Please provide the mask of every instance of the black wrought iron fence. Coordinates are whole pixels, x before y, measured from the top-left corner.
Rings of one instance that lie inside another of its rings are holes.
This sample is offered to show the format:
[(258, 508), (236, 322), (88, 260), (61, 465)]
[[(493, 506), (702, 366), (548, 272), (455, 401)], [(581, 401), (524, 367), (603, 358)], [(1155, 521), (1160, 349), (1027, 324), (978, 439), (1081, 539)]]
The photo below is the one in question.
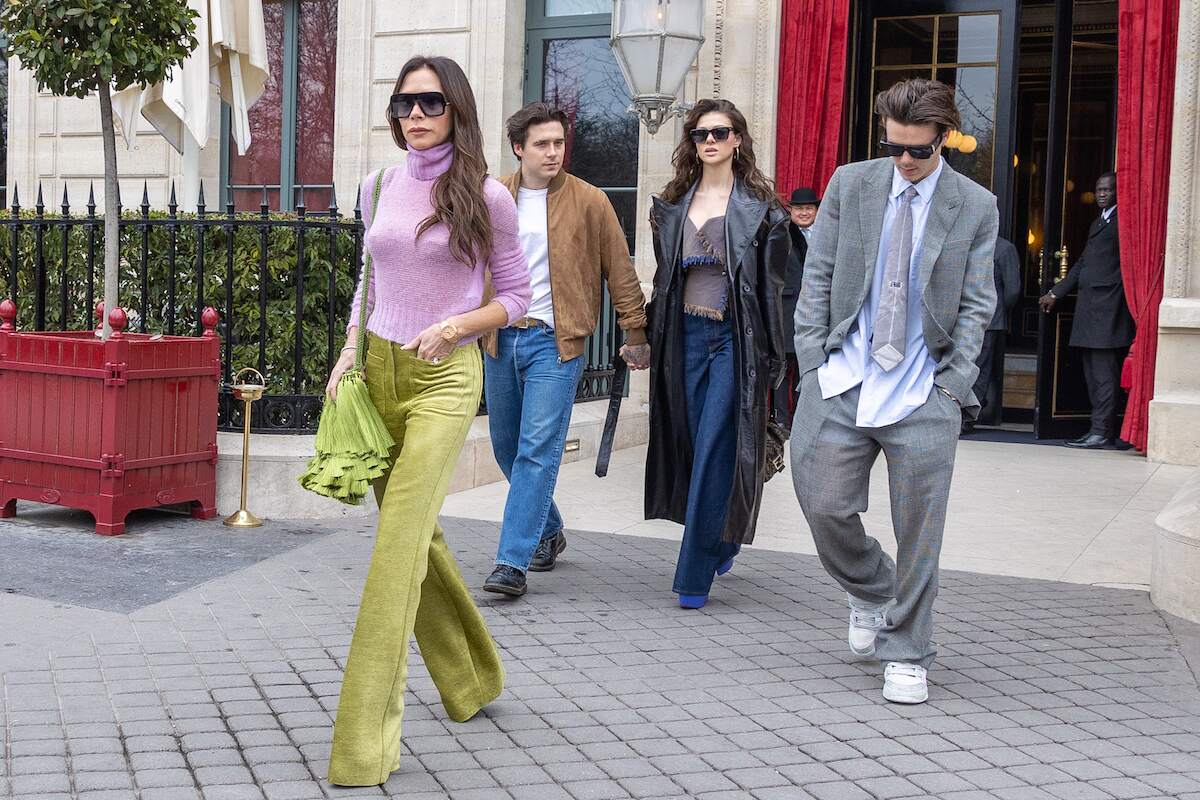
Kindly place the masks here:
[[(207, 209), (202, 186), (194, 213), (180, 213), (173, 187), (166, 211), (152, 209), (145, 184), (137, 212), (123, 212), (120, 221), (120, 304), (129, 314), (131, 331), (175, 335), (199, 335), (201, 311), (209, 304), (221, 310), (225, 384), (237, 369), (252, 365), (267, 378), (267, 395), (254, 406), (254, 430), (275, 433), (312, 433), (318, 422), (325, 382), (343, 339), (362, 256), (362, 211), (356, 207), (352, 216), (342, 216), (336, 204), (315, 213), (305, 207), (302, 187), (295, 214), (271, 213), (264, 196), (259, 213), (237, 213), (229, 203), (222, 212)], [(0, 263), (8, 266), (7, 294), (17, 301), (20, 327), (41, 331), (95, 328), (94, 306), (102, 292), (104, 225), (91, 191), (83, 215), (73, 213), (65, 188), (57, 211), (46, 207), (40, 185), (33, 209), (22, 208), (15, 186), (10, 209), (0, 211)], [(607, 397), (619, 333), (607, 296), (600, 322), (584, 353), (587, 362), (577, 401)], [(241, 430), (241, 405), (224, 391), (219, 402), (219, 426), (228, 430)]]

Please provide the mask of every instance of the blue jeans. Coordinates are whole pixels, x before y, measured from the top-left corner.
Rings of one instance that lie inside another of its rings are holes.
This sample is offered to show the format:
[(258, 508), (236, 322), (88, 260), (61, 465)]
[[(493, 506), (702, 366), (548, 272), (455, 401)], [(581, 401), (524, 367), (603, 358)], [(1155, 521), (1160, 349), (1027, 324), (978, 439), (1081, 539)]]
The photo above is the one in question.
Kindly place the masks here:
[(672, 590), (679, 594), (708, 595), (717, 567), (740, 551), (738, 544), (721, 541), (733, 479), (736, 454), (737, 403), (737, 381), (732, 329), (730, 320), (718, 321), (684, 313), (684, 369), (685, 399), (693, 452), (693, 458), (685, 518), (685, 527)]
[(554, 331), (542, 327), (525, 329), (505, 328), (499, 330), (497, 358), (486, 357), (485, 386), (490, 434), (495, 458), (510, 483), (495, 563), (526, 571), (539, 542), (563, 530), (563, 520), (553, 501), (553, 493), (561, 461), (574, 400), (584, 364), (582, 356), (560, 362)]

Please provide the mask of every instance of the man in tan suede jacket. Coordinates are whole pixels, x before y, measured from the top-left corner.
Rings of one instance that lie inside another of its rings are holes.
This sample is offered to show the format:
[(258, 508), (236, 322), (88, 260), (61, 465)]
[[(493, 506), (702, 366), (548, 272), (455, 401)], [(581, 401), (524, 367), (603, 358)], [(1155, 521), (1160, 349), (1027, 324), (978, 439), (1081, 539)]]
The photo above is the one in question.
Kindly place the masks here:
[(563, 171), (567, 123), (564, 112), (539, 101), (528, 105), (507, 121), (507, 134), (521, 169), (502, 180), (517, 201), (520, 239), (529, 264), (533, 296), (527, 316), (484, 338), (486, 399), (492, 446), (497, 461), (510, 483), (494, 571), (483, 589), (512, 596), (525, 594), (527, 571), (550, 571), (566, 545), (562, 518), (552, 499), (577, 387), (584, 368), (583, 350), (586, 338), (594, 331), (601, 312), (602, 282), (606, 282), (625, 338), (620, 354), (633, 370), (649, 367), (644, 296), (631, 261), (624, 232), (606, 195), (599, 189)]

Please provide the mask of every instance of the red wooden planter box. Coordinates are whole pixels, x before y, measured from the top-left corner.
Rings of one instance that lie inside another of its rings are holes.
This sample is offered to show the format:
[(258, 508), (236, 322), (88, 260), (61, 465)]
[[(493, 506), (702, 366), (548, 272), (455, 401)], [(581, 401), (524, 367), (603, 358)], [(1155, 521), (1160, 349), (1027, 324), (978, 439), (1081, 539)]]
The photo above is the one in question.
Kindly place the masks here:
[(208, 520), (216, 515), (215, 491), (217, 402), (221, 376), (220, 342), (214, 330), (219, 318), (212, 308), (203, 313), (204, 336), (194, 338), (123, 333), (127, 319), (121, 308), (108, 316), (115, 333), (104, 343), (92, 332), (16, 332), (16, 306), (6, 299), (0, 307), (0, 517), (14, 517), (18, 499), (88, 510), (95, 518), (97, 534), (123, 534), (126, 516), (131, 510), (190, 502), (193, 517)]

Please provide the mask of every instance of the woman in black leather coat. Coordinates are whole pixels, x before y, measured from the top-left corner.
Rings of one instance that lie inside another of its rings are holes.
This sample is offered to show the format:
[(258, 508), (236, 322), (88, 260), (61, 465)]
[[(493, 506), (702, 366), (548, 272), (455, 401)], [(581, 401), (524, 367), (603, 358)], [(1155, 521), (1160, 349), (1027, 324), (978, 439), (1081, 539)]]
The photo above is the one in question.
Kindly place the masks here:
[(715, 576), (729, 570), (740, 545), (753, 539), (763, 486), (769, 392), (783, 380), (785, 365), (784, 326), (781, 296), (790, 245), (786, 214), (775, 195), (771, 181), (758, 169), (744, 116), (728, 100), (699, 100), (685, 119), (684, 136), (672, 157), (676, 175), (653, 202), (651, 217), (657, 263), (648, 332), (652, 348), (649, 445), (646, 472), (646, 517), (669, 519), (685, 525), (673, 589), (686, 609), (703, 607)]

